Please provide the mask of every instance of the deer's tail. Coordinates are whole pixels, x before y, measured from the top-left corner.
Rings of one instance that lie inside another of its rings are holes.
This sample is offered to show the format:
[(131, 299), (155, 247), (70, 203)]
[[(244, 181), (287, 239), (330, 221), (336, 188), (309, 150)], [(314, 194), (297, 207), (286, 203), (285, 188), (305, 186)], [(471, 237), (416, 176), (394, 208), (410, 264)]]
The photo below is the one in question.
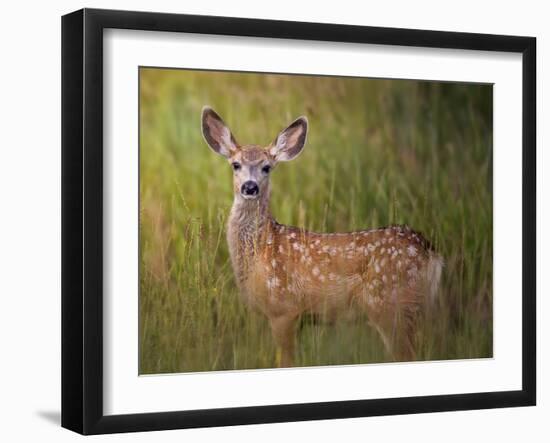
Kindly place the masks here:
[(444, 266), (444, 261), (442, 257), (438, 254), (434, 252), (430, 252), (427, 264), (426, 271), (427, 282), (428, 284), (429, 301), (432, 305), (435, 303), (439, 288), (441, 280), (442, 271)]

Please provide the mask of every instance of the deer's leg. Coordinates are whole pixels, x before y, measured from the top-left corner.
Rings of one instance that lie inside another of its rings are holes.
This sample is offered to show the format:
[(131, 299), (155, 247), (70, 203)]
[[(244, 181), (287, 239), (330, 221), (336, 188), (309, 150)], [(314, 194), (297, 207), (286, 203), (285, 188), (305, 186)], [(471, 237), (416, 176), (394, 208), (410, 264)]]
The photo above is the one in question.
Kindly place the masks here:
[(377, 323), (372, 323), (372, 324), (378, 333), (384, 345), (387, 355), (393, 359), (394, 359), (393, 344), (393, 342), (390, 335)]
[(416, 317), (414, 313), (405, 308), (401, 311), (395, 336), (393, 351), (393, 356), (396, 361), (411, 361), (416, 359), (415, 341), (416, 323)]
[(383, 342), (387, 353), (390, 358), (395, 361), (410, 361), (415, 359), (415, 331), (414, 324), (407, 319), (400, 318), (396, 317), (397, 313), (388, 316), (382, 321), (372, 322)]
[(281, 316), (270, 318), (270, 322), (272, 333), (277, 349), (277, 354), (276, 358), (278, 367), (292, 367), (294, 359), (295, 341), (297, 319), (297, 315), (281, 315)]
[(395, 361), (410, 361), (416, 359), (415, 338), (417, 323), (417, 314), (418, 310), (414, 298), (404, 298), (395, 303), (391, 303), (386, 306), (380, 311), (371, 316), (371, 322), (379, 334), (383, 342), (388, 355)]

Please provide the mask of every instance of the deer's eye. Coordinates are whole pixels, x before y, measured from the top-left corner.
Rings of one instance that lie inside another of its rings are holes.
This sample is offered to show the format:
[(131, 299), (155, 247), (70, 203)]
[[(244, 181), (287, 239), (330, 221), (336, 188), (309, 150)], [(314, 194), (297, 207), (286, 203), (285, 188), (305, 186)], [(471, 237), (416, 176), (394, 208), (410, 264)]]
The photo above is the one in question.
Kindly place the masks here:
[(264, 174), (268, 174), (271, 170), (271, 166), (270, 165), (266, 165), (262, 167), (262, 171)]
[(233, 162), (232, 165), (233, 170), (236, 171), (237, 171), (241, 169), (241, 164), (237, 162)]

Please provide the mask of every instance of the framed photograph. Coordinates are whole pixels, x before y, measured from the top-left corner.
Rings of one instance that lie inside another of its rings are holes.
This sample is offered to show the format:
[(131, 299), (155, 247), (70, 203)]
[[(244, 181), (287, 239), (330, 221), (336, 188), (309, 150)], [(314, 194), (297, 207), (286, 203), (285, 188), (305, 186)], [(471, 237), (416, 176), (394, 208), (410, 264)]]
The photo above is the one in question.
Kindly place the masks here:
[(536, 233), (535, 77), (536, 43), (535, 38), (217, 17), (83, 9), (62, 17), (62, 426), (83, 434), (92, 434), (535, 405), (536, 400), (535, 283)]

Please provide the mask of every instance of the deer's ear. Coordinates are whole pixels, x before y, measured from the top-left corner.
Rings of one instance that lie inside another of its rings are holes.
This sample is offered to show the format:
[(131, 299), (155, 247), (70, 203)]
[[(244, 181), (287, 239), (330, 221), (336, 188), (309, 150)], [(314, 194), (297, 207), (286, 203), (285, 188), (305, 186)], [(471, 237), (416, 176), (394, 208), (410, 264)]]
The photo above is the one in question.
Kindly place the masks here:
[(278, 135), (269, 152), (273, 156), (276, 161), (290, 161), (300, 154), (305, 144), (308, 130), (308, 122), (306, 117), (302, 116), (297, 119)]
[(205, 140), (210, 147), (217, 153), (227, 158), (231, 156), (238, 148), (237, 142), (229, 129), (225, 124), (221, 118), (212, 108), (205, 106), (202, 110), (202, 133)]

